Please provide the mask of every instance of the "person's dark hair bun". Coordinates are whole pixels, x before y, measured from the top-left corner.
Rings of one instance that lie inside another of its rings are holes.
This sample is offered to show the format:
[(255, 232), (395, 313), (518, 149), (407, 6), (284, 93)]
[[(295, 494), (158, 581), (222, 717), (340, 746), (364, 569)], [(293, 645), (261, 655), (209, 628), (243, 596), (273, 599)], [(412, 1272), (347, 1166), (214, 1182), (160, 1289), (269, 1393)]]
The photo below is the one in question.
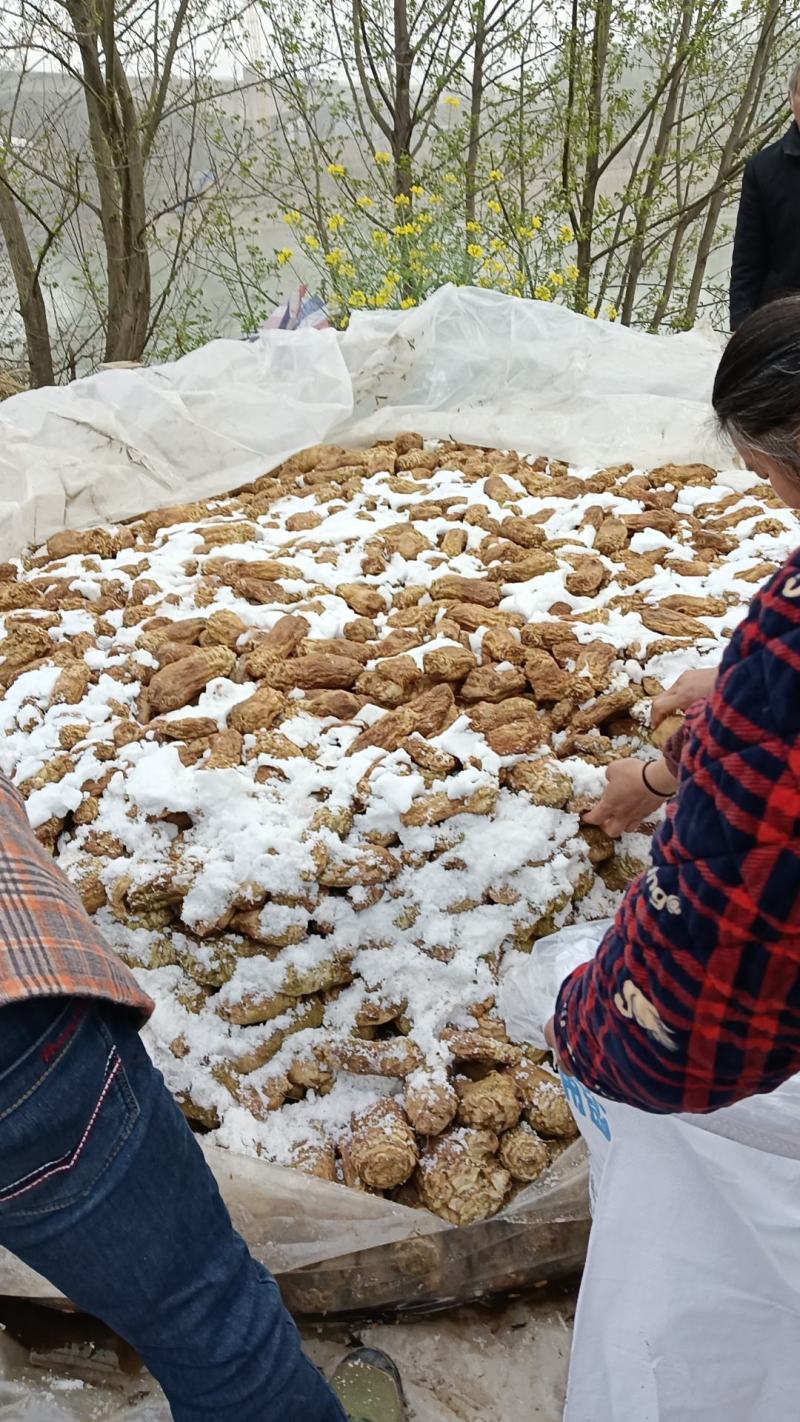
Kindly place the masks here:
[(800, 473), (800, 294), (782, 298), (762, 307), (747, 317), (731, 338), (722, 357), (715, 378), (712, 401), (721, 430), (741, 449), (765, 453), (796, 473)]

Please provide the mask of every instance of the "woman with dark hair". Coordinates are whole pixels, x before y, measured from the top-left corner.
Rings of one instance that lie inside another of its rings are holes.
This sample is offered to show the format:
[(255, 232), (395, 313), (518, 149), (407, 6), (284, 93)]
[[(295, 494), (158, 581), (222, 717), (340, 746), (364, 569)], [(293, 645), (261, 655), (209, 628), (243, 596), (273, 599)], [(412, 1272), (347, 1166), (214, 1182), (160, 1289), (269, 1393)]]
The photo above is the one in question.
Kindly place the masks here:
[[(756, 595), (747, 616), (733, 636), (717, 673), (692, 673), (656, 703), (656, 717), (689, 706), (680, 743), (655, 765), (630, 760), (610, 766), (606, 794), (586, 819), (616, 835), (637, 825), (660, 803), (670, 800), (666, 818), (653, 839), (651, 867), (632, 884), (595, 958), (562, 984), (547, 1036), (567, 1072), (601, 1095), (655, 1113), (704, 1113), (773, 1089), (800, 1070), (800, 554), (799, 549)], [(712, 403), (720, 426), (752, 471), (769, 482), (786, 505), (800, 509), (800, 296), (782, 299), (750, 315), (729, 342), (718, 368)]]

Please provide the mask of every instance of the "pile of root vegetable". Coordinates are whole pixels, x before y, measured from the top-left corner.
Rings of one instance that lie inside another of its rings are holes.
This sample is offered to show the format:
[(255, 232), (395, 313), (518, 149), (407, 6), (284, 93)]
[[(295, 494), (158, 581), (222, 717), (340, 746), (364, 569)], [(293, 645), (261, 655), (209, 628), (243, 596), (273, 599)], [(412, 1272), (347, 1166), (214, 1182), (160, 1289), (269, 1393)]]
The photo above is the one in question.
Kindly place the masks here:
[(34, 829), (77, 887), (87, 908), (157, 1003), (148, 1041), (186, 1115), (226, 1145), (431, 1209), (457, 1225), (487, 1217), (546, 1167), (575, 1131), (564, 1097), (541, 1054), (510, 1044), (494, 1003), (504, 954), (528, 950), (561, 924), (606, 915), (647, 860), (647, 835), (628, 836), (616, 845), (579, 818), (603, 787), (603, 766), (624, 754), (653, 755), (647, 700), (687, 667), (714, 663), (756, 588), (796, 544), (797, 522), (753, 476), (698, 466), (591, 470), (406, 435), (368, 449), (314, 448), (227, 498), (159, 510), (121, 526), (56, 534), (40, 552), (0, 566), (0, 764), (22, 791)]

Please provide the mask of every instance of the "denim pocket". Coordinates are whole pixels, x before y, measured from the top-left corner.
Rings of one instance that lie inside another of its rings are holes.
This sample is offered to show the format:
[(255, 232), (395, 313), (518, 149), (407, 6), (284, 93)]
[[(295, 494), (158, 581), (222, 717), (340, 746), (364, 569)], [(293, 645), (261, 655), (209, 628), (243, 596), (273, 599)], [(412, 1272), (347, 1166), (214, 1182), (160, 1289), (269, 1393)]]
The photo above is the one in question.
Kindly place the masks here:
[(3, 1223), (50, 1214), (75, 1204), (90, 1193), (118, 1154), (140, 1114), (111, 1031), (95, 1009), (74, 999), (46, 1030), (0, 1077), (0, 1219)]

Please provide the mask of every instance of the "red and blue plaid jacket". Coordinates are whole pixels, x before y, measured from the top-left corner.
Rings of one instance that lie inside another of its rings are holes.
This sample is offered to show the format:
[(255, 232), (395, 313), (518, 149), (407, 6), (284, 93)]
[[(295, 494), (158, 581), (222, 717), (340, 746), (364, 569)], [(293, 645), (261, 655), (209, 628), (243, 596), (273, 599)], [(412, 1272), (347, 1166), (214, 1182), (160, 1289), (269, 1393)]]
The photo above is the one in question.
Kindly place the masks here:
[(691, 717), (679, 771), (679, 792), (652, 844), (652, 866), (632, 884), (594, 960), (567, 978), (558, 997), (554, 1029), (565, 1068), (599, 1094), (653, 1112), (706, 1112), (773, 1089), (800, 1069), (800, 549), (759, 593), (726, 650), (714, 692)]

